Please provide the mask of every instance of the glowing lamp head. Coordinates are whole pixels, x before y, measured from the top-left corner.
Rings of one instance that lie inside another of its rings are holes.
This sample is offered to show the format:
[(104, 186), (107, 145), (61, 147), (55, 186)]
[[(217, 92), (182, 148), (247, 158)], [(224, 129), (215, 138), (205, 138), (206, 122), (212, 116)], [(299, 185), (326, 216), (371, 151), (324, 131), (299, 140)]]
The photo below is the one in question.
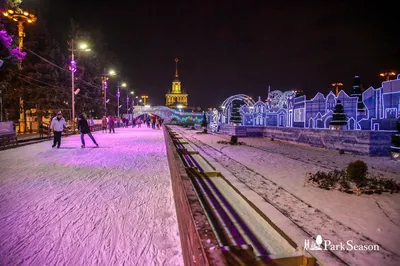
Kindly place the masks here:
[(122, 83), (121, 86), (122, 87), (127, 87), (127, 84), (126, 83)]
[(34, 22), (30, 19), (26, 20), (29, 22), (27, 23), (31, 23)]
[(132, 91), (129, 93), (133, 95), (134, 93), (134, 91)]
[(30, 15), (29, 14), (29, 13), (25, 11), (25, 12), (22, 13), (26, 16)]
[(89, 46), (85, 43), (83, 43), (79, 45), (79, 48), (83, 50), (87, 49), (88, 47)]
[(110, 70), (109, 73), (109, 75), (114, 76), (116, 75), (116, 72), (114, 70)]
[(7, 17), (9, 15), (7, 14), (9, 13), (5, 12), (2, 14)]
[(15, 12), (13, 10), (9, 9), (8, 12), (9, 14), (13, 14)]
[(181, 105), (177, 105), (178, 110), (179, 109), (182, 109), (184, 107)]
[(381, 75), (382, 77), (386, 75), (384, 73), (380, 73), (380, 77)]

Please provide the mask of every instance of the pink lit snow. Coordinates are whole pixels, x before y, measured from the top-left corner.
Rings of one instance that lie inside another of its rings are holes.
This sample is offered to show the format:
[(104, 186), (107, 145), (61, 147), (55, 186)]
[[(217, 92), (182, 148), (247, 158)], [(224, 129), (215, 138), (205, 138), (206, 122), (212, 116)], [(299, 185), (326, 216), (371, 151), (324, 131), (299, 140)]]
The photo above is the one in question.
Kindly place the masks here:
[(63, 138), (60, 149), (52, 149), (50, 141), (0, 152), (0, 265), (183, 265), (180, 240), (163, 135), (162, 130), (142, 129), (117, 129), (115, 134), (97, 132), (94, 135), (101, 148), (94, 148), (90, 139), (86, 137), (86, 148), (82, 150), (79, 136)]

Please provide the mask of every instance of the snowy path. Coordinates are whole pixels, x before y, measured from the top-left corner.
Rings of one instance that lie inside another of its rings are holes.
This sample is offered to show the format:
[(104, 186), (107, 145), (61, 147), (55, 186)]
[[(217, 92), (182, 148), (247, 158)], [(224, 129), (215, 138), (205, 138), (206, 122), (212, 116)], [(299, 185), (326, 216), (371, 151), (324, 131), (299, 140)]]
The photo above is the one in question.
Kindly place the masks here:
[[(192, 131), (174, 128), (196, 146), (200, 152), (212, 158), (244, 184), (250, 190), (254, 191), (266, 201), (271, 204), (311, 237), (321, 234), (325, 239), (330, 239), (334, 244), (351, 240), (358, 244), (379, 244), (382, 249), (378, 252), (351, 252), (337, 251), (332, 253), (350, 265), (399, 265), (400, 254), (397, 248), (400, 244), (400, 232), (399, 221), (400, 215), (398, 202), (400, 198), (399, 194), (392, 195), (388, 194), (377, 196), (361, 196), (349, 195), (335, 191), (327, 191), (312, 187), (303, 187), (305, 173), (311, 171), (326, 170), (326, 168), (335, 168), (327, 162), (335, 162), (334, 157), (343, 158), (337, 153), (333, 154), (326, 151), (323, 157), (319, 151), (315, 152), (311, 149), (298, 148), (294, 145), (288, 146), (278, 142), (268, 142), (268, 150), (261, 144), (266, 141), (259, 139), (252, 142), (259, 147), (222, 145), (216, 142), (226, 137), (208, 134), (196, 134)], [(392, 177), (396, 176), (395, 166), (384, 174), (385, 176)], [(326, 163), (322, 168), (316, 160), (310, 160), (314, 157)], [(359, 156), (349, 156), (348, 160), (357, 160)], [(301, 160), (295, 160), (294, 156), (301, 157)], [(247, 137), (240, 140), (247, 142)], [(294, 155), (289, 156), (291, 150)], [(379, 171), (372, 169), (374, 173)]]
[[(78, 136), (63, 138), (60, 149), (52, 149), (50, 141), (0, 152), (0, 265), (168, 265), (183, 265), (179, 235), (163, 135), (162, 131), (144, 128), (138, 129), (116, 129), (116, 134), (104, 134), (100, 132), (93, 134), (101, 148), (80, 149), (80, 140)], [(93, 147), (91, 140), (86, 136), (86, 147)]]

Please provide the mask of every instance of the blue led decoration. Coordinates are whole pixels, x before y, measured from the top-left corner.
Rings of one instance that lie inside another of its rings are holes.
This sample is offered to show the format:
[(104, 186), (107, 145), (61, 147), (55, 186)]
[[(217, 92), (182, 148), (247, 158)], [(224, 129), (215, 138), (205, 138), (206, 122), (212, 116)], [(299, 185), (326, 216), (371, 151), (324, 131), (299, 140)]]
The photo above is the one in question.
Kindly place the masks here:
[(248, 126), (273, 126), (328, 129), (334, 108), (338, 100), (342, 102), (347, 118), (347, 130), (395, 130), (396, 120), (400, 115), (400, 75), (398, 75), (396, 80), (391, 80), (382, 82), (382, 86), (376, 89), (371, 87), (359, 94), (357, 89), (359, 85), (357, 83), (353, 85), (353, 92), (350, 96), (343, 90), (339, 92), (337, 96), (332, 92), (325, 96), (321, 93), (317, 93), (312, 99), (306, 99), (306, 96), (296, 96), (294, 91), (281, 92), (276, 90), (269, 93), (267, 100), (263, 102), (260, 97), (256, 103), (252, 98), (244, 94), (240, 94), (232, 96), (226, 99), (218, 110), (216, 109), (207, 112), (208, 120), (213, 131), (217, 131), (221, 124), (229, 124), (232, 105), (233, 100), (239, 100), (243, 103), (240, 109), (242, 120), (241, 125)]

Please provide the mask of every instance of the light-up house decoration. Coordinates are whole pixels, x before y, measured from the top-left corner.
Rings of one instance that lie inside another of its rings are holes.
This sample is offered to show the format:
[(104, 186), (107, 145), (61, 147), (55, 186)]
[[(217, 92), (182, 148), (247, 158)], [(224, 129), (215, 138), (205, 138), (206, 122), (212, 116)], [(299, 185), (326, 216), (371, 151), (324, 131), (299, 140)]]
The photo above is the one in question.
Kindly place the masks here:
[(264, 101), (259, 98), (256, 102), (250, 97), (244, 94), (235, 95), (230, 97), (225, 100), (219, 110), (209, 111), (207, 115), (210, 122), (210, 127), (217, 130), (219, 125), (224, 124), (229, 124), (233, 100), (243, 102), (240, 110), (242, 117), (242, 121), (241, 125), (246, 126), (264, 127), (268, 126), (324, 129), (329, 129), (329, 125), (332, 118), (333, 111), (338, 100), (342, 102), (347, 118), (347, 130), (395, 130), (396, 120), (400, 115), (400, 75), (398, 75), (396, 80), (383, 81), (381, 88), (376, 88), (370, 87), (361, 93), (359, 79), (356, 75), (352, 93), (349, 95), (342, 90), (336, 95), (332, 92), (325, 96), (321, 93), (317, 93), (312, 99), (306, 99), (306, 96), (296, 96), (295, 90), (286, 92), (276, 91), (269, 92), (268, 98)]

